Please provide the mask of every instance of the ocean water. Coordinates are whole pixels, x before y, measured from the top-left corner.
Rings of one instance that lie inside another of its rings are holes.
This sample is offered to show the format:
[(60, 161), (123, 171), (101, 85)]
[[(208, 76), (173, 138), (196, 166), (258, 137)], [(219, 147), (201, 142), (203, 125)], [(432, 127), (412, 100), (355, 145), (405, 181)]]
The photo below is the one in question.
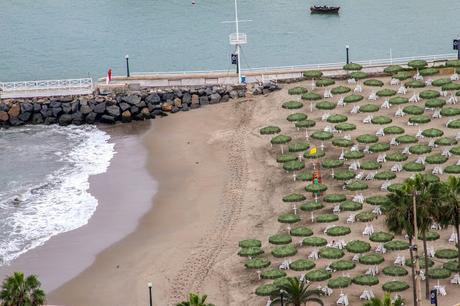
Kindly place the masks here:
[(55, 235), (75, 229), (86, 224), (96, 209), (98, 202), (89, 192), (89, 176), (105, 172), (114, 154), (114, 145), (109, 142), (109, 135), (93, 126), (77, 127), (39, 126), (28, 126), (0, 131), (0, 213), (0, 266), (10, 263), (14, 259), (31, 249), (42, 244)]
[[(233, 0), (196, 0), (195, 6), (188, 0), (45, 0), (37, 1), (15, 0), (2, 0), (0, 7), (0, 81), (89, 77), (103, 77), (110, 66), (116, 74), (125, 74), (125, 55), (129, 53), (131, 71), (170, 71), (185, 70), (234, 69), (230, 62), (231, 47), (228, 42), (228, 35), (234, 31), (234, 24), (221, 22), (234, 19)], [(241, 31), (248, 33), (248, 44), (243, 47), (242, 68), (334, 62), (343, 61), (345, 56), (345, 45), (350, 45), (351, 60), (362, 60), (389, 57), (390, 47), (394, 57), (448, 53), (452, 52), (452, 39), (458, 36), (458, 17), (460, 13), (460, 1), (456, 0), (386, 0), (382, 1), (360, 0), (347, 1), (337, 0), (239, 0), (240, 18), (253, 20), (241, 24)], [(341, 5), (340, 16), (309, 15), (309, 6), (313, 4)]]

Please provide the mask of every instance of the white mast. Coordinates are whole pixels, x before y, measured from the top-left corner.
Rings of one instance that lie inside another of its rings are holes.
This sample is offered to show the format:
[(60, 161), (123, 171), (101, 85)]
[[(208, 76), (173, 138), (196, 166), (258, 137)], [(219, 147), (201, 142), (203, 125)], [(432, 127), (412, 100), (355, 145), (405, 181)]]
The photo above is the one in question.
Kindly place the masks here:
[(236, 33), (234, 33), (230, 34), (230, 44), (236, 46), (237, 63), (238, 83), (242, 83), (241, 74), (241, 45), (247, 43), (247, 37), (245, 33), (240, 33), (239, 30), (238, 9), (237, 0), (234, 0), (235, 11), (235, 15)]

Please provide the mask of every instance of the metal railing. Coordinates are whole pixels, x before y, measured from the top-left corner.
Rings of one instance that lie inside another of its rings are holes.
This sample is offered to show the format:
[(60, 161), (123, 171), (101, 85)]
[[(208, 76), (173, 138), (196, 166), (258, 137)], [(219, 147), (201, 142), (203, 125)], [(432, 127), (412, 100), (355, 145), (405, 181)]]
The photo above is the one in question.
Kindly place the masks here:
[[(412, 60), (425, 60), (430, 62), (439, 61), (457, 58), (457, 53), (451, 53), (447, 54), (429, 55), (421, 56), (403, 57), (397, 58), (377, 59), (354, 61), (352, 62), (368, 66), (374, 66), (396, 64), (405, 64)], [(245, 72), (272, 71), (281, 70), (285, 71), (290, 70), (296, 70), (327, 69), (335, 69), (333, 68), (341, 69), (345, 62), (337, 62), (333, 63), (310, 64), (300, 65), (283, 66), (271, 67), (265, 67), (242, 69)], [(139, 75), (139, 76), (146, 75), (160, 75), (173, 74), (177, 75), (184, 74), (200, 74), (223, 73), (228, 73), (228, 70), (203, 70), (201, 71), (181, 71), (159, 72), (136, 72), (132, 73), (132, 76)]]
[(93, 80), (90, 78), (84, 78), (80, 79), (75, 79), (53, 80), (26, 81), (16, 82), (0, 82), (0, 87), (1, 91), (5, 92), (28, 91), (45, 91), (60, 90), (64, 90), (93, 89)]

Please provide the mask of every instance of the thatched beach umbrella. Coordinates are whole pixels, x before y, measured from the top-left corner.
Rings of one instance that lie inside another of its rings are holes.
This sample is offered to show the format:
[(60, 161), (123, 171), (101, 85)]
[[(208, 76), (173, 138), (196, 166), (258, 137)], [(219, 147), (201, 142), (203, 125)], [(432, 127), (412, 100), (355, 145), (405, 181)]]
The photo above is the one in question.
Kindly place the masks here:
[(277, 135), (271, 139), (271, 145), (280, 145), (281, 147), (281, 152), (284, 153), (283, 144), (285, 144), (289, 143), (292, 139), (290, 136), (284, 135)]

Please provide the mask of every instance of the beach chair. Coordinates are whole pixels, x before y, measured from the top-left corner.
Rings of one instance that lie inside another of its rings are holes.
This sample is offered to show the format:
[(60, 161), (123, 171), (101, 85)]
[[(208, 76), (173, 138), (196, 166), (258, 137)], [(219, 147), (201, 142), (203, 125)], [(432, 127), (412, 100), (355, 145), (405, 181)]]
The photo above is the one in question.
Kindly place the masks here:
[(439, 109), (437, 109), (433, 112), (432, 117), (432, 118), (437, 119), (442, 118), (442, 116)]
[(449, 149), (444, 149), (442, 152), (442, 156), (449, 157), (453, 156), (452, 155), (452, 154)]
[(350, 151), (354, 152), (355, 151), (359, 151), (359, 145), (356, 144), (354, 145), (350, 148)]
[(403, 85), (401, 86), (400, 86), (397, 92), (398, 94), (405, 95), (407, 92), (407, 90), (405, 86)]
[(373, 118), (373, 117), (372, 115), (368, 115), (368, 116), (364, 118), (362, 122), (365, 124), (370, 124)]
[(321, 118), (322, 121), (327, 121), (327, 120), (330, 116), (330, 114), (328, 113), (324, 113)]
[(348, 168), (349, 170), (353, 170), (354, 171), (358, 170), (358, 166), (357, 162), (352, 162)]
[(423, 164), (424, 166), (425, 162), (426, 157), (424, 156), (420, 156), (416, 159), (415, 163), (422, 164)]
[(371, 93), (368, 98), (368, 100), (372, 101), (376, 101), (378, 98), (378, 97), (375, 92), (371, 92)]
[(429, 247), (428, 247), (427, 251), (428, 257), (429, 257), (433, 258), (435, 255), (435, 251), (433, 247), (431, 246)]
[(402, 154), (406, 155), (410, 155), (413, 154), (409, 151), (409, 147), (407, 146), (403, 149)]
[(339, 214), (341, 210), (340, 209), (340, 205), (336, 205), (333, 210), (334, 215), (335, 214)]
[(347, 224), (353, 224), (355, 221), (355, 215), (351, 214), (353, 215), (350, 215), (347, 219)]
[[(351, 135), (348, 134), (343, 137), (343, 138), (349, 140), (351, 140)], [(460, 139), (460, 136), (459, 137)]]
[(355, 105), (350, 112), (352, 114), (356, 114), (358, 113), (360, 108), (359, 105)]
[(430, 146), (432, 148), (438, 147), (437, 146), (435, 143), (435, 139), (430, 139), (429, 144), (428, 142), (428, 146)]
[(360, 257), (362, 256), (360, 254), (356, 254), (352, 257), (352, 261), (354, 262), (358, 262)]
[(354, 89), (354, 93), (361, 93), (363, 90), (361, 85), (357, 85)]
[(379, 154), (377, 158), (377, 162), (380, 163), (385, 163), (386, 161), (386, 154)]
[(458, 273), (457, 274), (456, 273), (450, 281), (451, 284), (460, 284), (460, 277)]
[(342, 305), (347, 306), (349, 305), (349, 303), (347, 295), (346, 295), (342, 293), (341, 293), (339, 297), (339, 299), (338, 299), (336, 304), (338, 305)]
[(324, 92), (324, 98), (332, 98), (333, 96), (330, 90), (326, 89)]
[(366, 145), (364, 149), (363, 148), (363, 153), (369, 154), (370, 153), (369, 149), (369, 145)]
[(381, 243), (376, 247), (375, 252), (379, 253), (384, 254), (386, 253), (386, 249), (382, 243)]
[(425, 81), (425, 85), (428, 86), (432, 86), (432, 79), (430, 79), (432, 78), (428, 79)]
[(437, 166), (433, 168), (432, 173), (432, 174), (436, 175), (440, 175), (443, 174), (443, 171), (441, 167), (439, 166)]
[(422, 131), (419, 127), (417, 134), (416, 132), (416, 137), (419, 139), (424, 139), (424, 137), (422, 133)]
[(374, 214), (378, 215), (382, 215), (382, 212), (379, 206), (375, 207), (372, 211)]
[(347, 83), (351, 85), (354, 84), (356, 84), (356, 80), (353, 78), (349, 79), (348, 79)]
[(394, 79), (393, 77), (390, 81), (390, 85), (399, 85), (400, 84), (400, 80), (398, 79)]
[(364, 202), (364, 197), (362, 193), (358, 193), (360, 194), (356, 194), (353, 198), (352, 201), (357, 202), (363, 204)]
[(344, 99), (342, 96), (338, 101), (337, 105), (340, 106), (345, 106)]
[(395, 260), (394, 263), (395, 265), (402, 266), (404, 265), (405, 260), (404, 256), (398, 255)]
[(409, 100), (409, 102), (414, 103), (416, 103), (420, 101), (420, 96), (419, 98), (418, 94), (414, 93)]
[(385, 136), (385, 134), (383, 128), (381, 128), (376, 132), (376, 136), (380, 136), (381, 137)]
[(380, 107), (382, 109), (389, 109), (390, 107), (390, 105), (389, 100), (385, 100)]
[(447, 98), (447, 104), (456, 104), (458, 102), (457, 97), (452, 94), (449, 98), (448, 100)]
[(362, 180), (364, 177), (364, 172), (360, 172), (356, 175), (355, 179), (358, 180)]
[(451, 75), (450, 78), (451, 81), (455, 81), (459, 80), (459, 75), (456, 73), (455, 73)]
[(440, 93), (442, 97), (447, 97), (448, 93), (447, 91), (440, 90), (442, 91)]
[(449, 238), (449, 240), (448, 238), (449, 243), (457, 243), (457, 236), (455, 232), (452, 232), (452, 233)]

